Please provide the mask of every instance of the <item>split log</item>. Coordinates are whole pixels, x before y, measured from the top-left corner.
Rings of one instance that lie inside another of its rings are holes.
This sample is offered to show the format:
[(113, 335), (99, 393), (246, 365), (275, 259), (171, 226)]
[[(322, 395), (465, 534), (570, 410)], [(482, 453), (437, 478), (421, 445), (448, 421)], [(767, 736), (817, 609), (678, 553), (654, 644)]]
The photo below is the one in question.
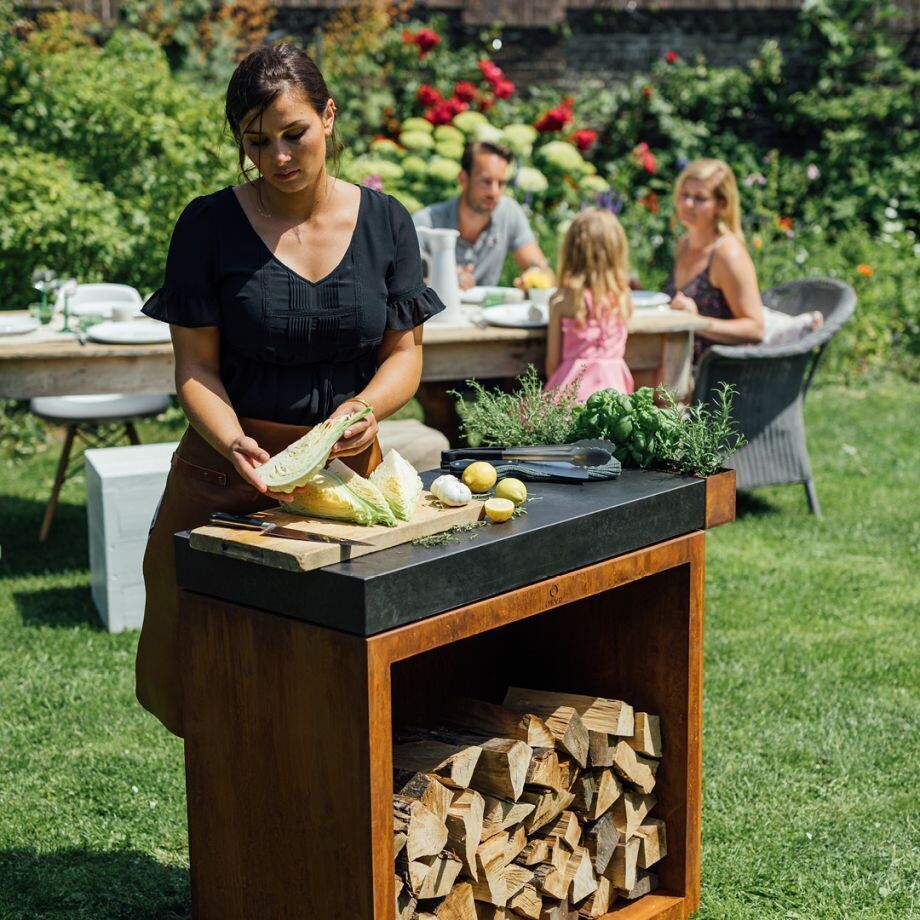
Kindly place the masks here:
[(581, 792), (581, 800), (577, 794), (573, 802), (573, 809), (579, 812), (586, 821), (595, 821), (608, 811), (621, 794), (622, 790), (621, 784), (610, 768), (599, 768), (599, 769), (583, 773), (577, 780), (573, 788)]
[(400, 854), (404, 849), (408, 839), (408, 835), (405, 831), (394, 830), (394, 858)]
[(394, 770), (394, 789), (397, 794), (419, 801), (438, 816), (443, 822), (446, 818), (453, 798), (452, 791), (435, 777), (428, 774)]
[[(571, 706), (555, 704), (550, 700), (545, 703), (518, 705), (516, 701), (522, 699), (515, 693), (525, 693), (531, 691), (518, 691), (513, 687), (505, 697), (505, 706), (523, 712), (533, 712), (541, 716), (552, 733), (559, 747), (566, 752), (582, 767), (586, 767), (589, 743), (588, 731), (575, 709)], [(552, 697), (553, 693), (545, 696)]]
[(446, 848), (459, 857), (463, 863), (465, 873), (476, 881), (478, 877), (476, 858), (476, 852), (482, 838), (484, 807), (483, 797), (473, 789), (466, 789), (456, 795), (449, 809), (446, 820), (448, 835)]
[(509, 832), (509, 839), (505, 849), (503, 861), (506, 866), (513, 862), (523, 850), (527, 843), (527, 834), (523, 825), (519, 825), (511, 832)]
[(647, 869), (667, 855), (666, 832), (665, 822), (661, 819), (648, 818), (636, 829), (636, 837), (639, 841), (638, 866), (643, 869)]
[(659, 887), (659, 882), (656, 874), (649, 872), (644, 872), (639, 869), (635, 885), (628, 891), (619, 891), (618, 893), (627, 900), (634, 900), (647, 894)]
[(508, 900), (506, 905), (514, 912), (513, 900), (524, 888), (532, 883), (534, 876), (534, 872), (523, 867), (515, 865), (507, 865), (503, 871), (503, 877)]
[(612, 766), (615, 748), (619, 740), (618, 736), (605, 732), (589, 729), (589, 765), (596, 767), (607, 767)]
[(551, 898), (558, 899), (566, 899), (569, 888), (569, 881), (567, 877), (567, 869), (572, 855), (557, 843), (552, 846), (550, 861), (533, 867), (534, 875), (534, 883), (540, 892)]
[(554, 750), (545, 748), (534, 749), (525, 780), (525, 787), (534, 787), (559, 791), (567, 791), (568, 772), (561, 769), (558, 755)]
[(503, 874), (505, 850), (509, 842), (509, 834), (503, 831), (480, 844), (476, 851), (477, 881), (473, 884), (474, 896), (477, 901), (484, 901), (495, 906), (505, 906), (507, 899)]
[(432, 729), (410, 729), (403, 732), (402, 737), (417, 740), (430, 740), (461, 748), (477, 748), (480, 753), (468, 785), (480, 792), (510, 799), (516, 801), (523, 789), (533, 749), (523, 741), (486, 736), (470, 731), (445, 727), (439, 727)]
[(571, 791), (571, 789), (581, 772), (577, 764), (569, 758), (559, 757), (560, 775), (560, 784), (563, 789)]
[(632, 838), (619, 843), (615, 849), (613, 856), (605, 874), (615, 887), (621, 891), (629, 891), (635, 887), (637, 880), (637, 861), (639, 845), (639, 838)]
[(490, 796), (483, 796), (484, 806), (483, 823), (481, 839), (483, 841), (522, 822), (534, 812), (536, 804), (525, 801), (513, 802)]
[(419, 900), (444, 897), (450, 892), (462, 868), (462, 862), (448, 850), (442, 853), (416, 861), (408, 863), (411, 889)]
[(629, 738), (634, 735), (634, 712), (633, 707), (622, 701), (576, 694), (516, 688), (510, 688), (505, 698), (505, 705), (511, 708), (543, 714), (540, 707), (571, 707), (577, 712), (588, 729)]
[(611, 810), (614, 823), (622, 839), (628, 839), (632, 837), (656, 803), (655, 795), (643, 795), (637, 792), (625, 791), (615, 802)]
[(393, 765), (400, 770), (433, 774), (449, 787), (460, 789), (468, 788), (481, 753), (477, 746), (455, 745), (433, 740), (422, 740), (396, 744), (393, 748)]
[(631, 737), (627, 738), (627, 742), (638, 754), (657, 759), (662, 757), (662, 747), (660, 729), (660, 719), (657, 715), (653, 715), (643, 712), (635, 712), (635, 720), (634, 731)]
[(591, 857), (595, 874), (602, 875), (609, 863), (615, 848), (620, 839), (620, 835), (615, 825), (612, 813), (609, 811), (596, 821), (586, 827), (583, 836), (583, 842)]
[(543, 899), (533, 882), (528, 882), (515, 894), (509, 899), (508, 908), (516, 917), (522, 917), (528, 920), (539, 920), (543, 907)]
[(602, 875), (596, 878), (597, 886), (596, 890), (585, 899), (579, 906), (578, 916), (587, 920), (595, 920), (604, 916), (613, 904), (616, 897), (616, 891), (609, 879)]
[(554, 821), (540, 829), (538, 833), (541, 837), (554, 838), (558, 841), (565, 844), (571, 852), (581, 843), (582, 829), (577, 816), (573, 811), (563, 811)]
[(530, 838), (524, 848), (518, 856), (516, 861), (519, 865), (526, 866), (531, 866), (539, 863), (548, 861), (550, 856), (551, 841), (546, 838), (535, 837), (537, 838)]
[(588, 851), (578, 846), (570, 859), (566, 871), (566, 877), (569, 887), (569, 899), (576, 903), (581, 901), (597, 889), (597, 884)]
[(393, 795), (393, 806), (394, 847), (397, 853), (401, 852), (402, 846), (397, 847), (398, 838), (405, 834), (405, 849), (407, 858), (411, 862), (426, 856), (433, 856), (441, 852), (447, 842), (448, 834), (446, 825), (431, 811), (419, 801), (399, 795)]
[(577, 776), (570, 789), (574, 796), (572, 808), (579, 813), (583, 815), (590, 813), (593, 807), (597, 792), (597, 783), (595, 774), (590, 771), (584, 771)]
[(469, 883), (460, 883), (455, 885), (445, 899), (430, 913), (438, 920), (477, 920), (476, 910), (472, 887)]
[(445, 719), (448, 724), (492, 737), (499, 737), (523, 741), (533, 748), (553, 748), (555, 743), (554, 736), (542, 719), (535, 714), (521, 713), (503, 706), (465, 697), (455, 697), (448, 701)]
[(535, 805), (534, 812), (524, 819), (524, 825), (528, 833), (532, 834), (558, 817), (574, 800), (574, 795), (570, 792), (560, 792), (550, 791), (541, 793), (525, 790), (521, 797), (521, 802)]
[(657, 778), (657, 772), (662, 761), (636, 754), (636, 759), (639, 764), (647, 767), (651, 772), (653, 777)]
[(626, 741), (621, 741), (615, 748), (613, 768), (624, 780), (636, 786), (639, 791), (645, 794), (651, 793), (655, 784), (655, 778), (648, 766), (639, 763), (635, 752)]

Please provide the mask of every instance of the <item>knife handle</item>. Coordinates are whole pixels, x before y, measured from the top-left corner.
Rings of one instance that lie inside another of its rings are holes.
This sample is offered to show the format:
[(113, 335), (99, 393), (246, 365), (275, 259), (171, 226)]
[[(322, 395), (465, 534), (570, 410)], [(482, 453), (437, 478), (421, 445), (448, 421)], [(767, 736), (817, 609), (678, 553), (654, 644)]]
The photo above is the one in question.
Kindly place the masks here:
[(266, 523), (244, 515), (236, 515), (224, 512), (212, 512), (209, 519), (212, 523), (228, 525), (239, 528), (260, 531), (265, 528)]
[(479, 460), (502, 460), (504, 451), (502, 448), (468, 448), (464, 449), (452, 449), (441, 452), (441, 460), (442, 464), (462, 459)]

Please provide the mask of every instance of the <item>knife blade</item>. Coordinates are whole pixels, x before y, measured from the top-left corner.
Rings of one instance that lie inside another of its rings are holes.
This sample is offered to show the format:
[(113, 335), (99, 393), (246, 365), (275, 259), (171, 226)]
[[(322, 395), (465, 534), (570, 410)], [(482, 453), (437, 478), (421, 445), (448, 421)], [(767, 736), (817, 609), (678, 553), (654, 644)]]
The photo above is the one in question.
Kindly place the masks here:
[(576, 443), (568, 445), (543, 445), (520, 447), (494, 448), (462, 448), (442, 451), (442, 464), (462, 459), (479, 460), (513, 460), (547, 462), (567, 462), (580, 467), (591, 466), (601, 466), (610, 462), (612, 452), (594, 444), (582, 444)]
[(211, 523), (243, 529), (258, 531), (260, 535), (347, 546), (366, 546), (372, 544), (362, 541), (311, 532), (283, 526), (248, 515), (235, 515), (223, 512), (212, 512), (209, 518)]

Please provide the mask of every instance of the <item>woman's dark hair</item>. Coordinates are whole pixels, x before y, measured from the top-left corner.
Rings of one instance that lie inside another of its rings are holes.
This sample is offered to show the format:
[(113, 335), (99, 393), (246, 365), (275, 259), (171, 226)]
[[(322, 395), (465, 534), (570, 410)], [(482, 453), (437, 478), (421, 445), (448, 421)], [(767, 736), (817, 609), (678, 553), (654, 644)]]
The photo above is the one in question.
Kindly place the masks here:
[[(244, 133), (276, 98), (284, 90), (299, 91), (322, 119), (331, 96), (325, 80), (314, 61), (302, 50), (287, 42), (270, 45), (264, 45), (253, 51), (237, 66), (228, 84), (225, 107), (227, 122), (237, 143), (240, 172), (248, 178), (242, 139)], [(337, 163), (340, 147), (334, 127), (329, 146), (333, 161)], [(249, 112), (256, 113), (244, 124), (244, 120)]]

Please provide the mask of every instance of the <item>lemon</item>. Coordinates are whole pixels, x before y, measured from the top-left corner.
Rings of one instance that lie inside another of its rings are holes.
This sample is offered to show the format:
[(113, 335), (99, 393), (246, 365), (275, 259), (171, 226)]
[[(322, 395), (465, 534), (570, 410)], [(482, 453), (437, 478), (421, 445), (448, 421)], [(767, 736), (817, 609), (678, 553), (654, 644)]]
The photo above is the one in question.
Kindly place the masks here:
[(527, 498), (527, 491), (523, 482), (515, 478), (507, 478), (500, 481), (495, 489), (495, 497), (510, 500), (517, 506), (522, 504)]
[(478, 461), (473, 463), (464, 470), (461, 478), (463, 483), (475, 494), (481, 494), (489, 491), (497, 480), (497, 474), (495, 469), (491, 464), (484, 461)]
[(511, 518), (515, 509), (515, 504), (510, 500), (502, 498), (493, 498), (488, 500), (484, 504), (484, 509), (487, 516), (494, 522), (504, 522)]

